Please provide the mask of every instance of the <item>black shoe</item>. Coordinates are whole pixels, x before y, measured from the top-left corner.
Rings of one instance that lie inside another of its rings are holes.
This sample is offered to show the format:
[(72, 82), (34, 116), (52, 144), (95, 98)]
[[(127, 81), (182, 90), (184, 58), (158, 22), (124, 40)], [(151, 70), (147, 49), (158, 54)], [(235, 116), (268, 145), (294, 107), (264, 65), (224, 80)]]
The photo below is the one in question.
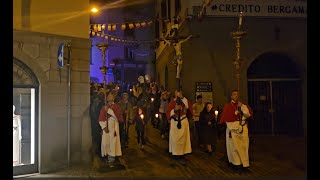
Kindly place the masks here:
[(230, 163), (228, 161), (228, 157), (225, 155), (218, 160), (223, 161)]
[(236, 173), (241, 174), (242, 170), (242, 166), (240, 165), (235, 165), (231, 163), (230, 162), (231, 166), (231, 169)]
[(250, 167), (242, 167), (241, 170), (242, 173), (247, 174), (251, 173), (252, 171), (248, 168)]

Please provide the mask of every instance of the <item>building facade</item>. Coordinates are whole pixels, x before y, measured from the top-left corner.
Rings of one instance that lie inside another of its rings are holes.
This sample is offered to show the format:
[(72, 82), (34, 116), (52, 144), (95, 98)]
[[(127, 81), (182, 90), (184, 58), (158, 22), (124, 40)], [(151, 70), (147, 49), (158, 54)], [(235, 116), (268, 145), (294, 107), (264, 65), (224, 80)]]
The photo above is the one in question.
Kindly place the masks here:
[[(13, 0), (13, 104), (15, 108), (13, 113), (21, 116), (21, 136), (17, 143), (20, 144), (18, 161), (13, 168), (13, 175), (50, 172), (67, 166), (71, 163), (90, 162), (89, 149), (91, 145), (90, 118), (89, 120), (90, 91), (90, 52), (91, 44), (88, 33), (89, 21), (89, 0), (82, 1), (72, 0), (67, 1), (35, 0), (24, 1), (20, 0)], [(58, 47), (64, 42), (64, 52), (59, 59), (58, 55)], [(64, 64), (62, 68), (58, 68), (58, 59), (63, 60)]]
[[(238, 30), (239, 24), (239, 13), (243, 11), (242, 23), (242, 31), (248, 32), (240, 41), (240, 54), (242, 61), (240, 72), (240, 97), (251, 105), (255, 112), (254, 120), (251, 124), (252, 132), (256, 133), (278, 135), (278, 134), (307, 135), (307, 8), (306, 1), (283, 0), (279, 1), (213, 1), (202, 9), (203, 0), (158, 0), (156, 6), (156, 16), (165, 19), (171, 19), (171, 21), (160, 21), (156, 26), (156, 35), (160, 38), (169, 38), (173, 36), (170, 32), (175, 15), (180, 17), (178, 32), (179, 36), (186, 38), (189, 34), (195, 37), (182, 44), (182, 56), (183, 62), (181, 74), (181, 83), (183, 92), (194, 102), (196, 94), (203, 93), (196, 84), (203, 83), (211, 83), (212, 89), (207, 90), (213, 103), (221, 109), (226, 102), (230, 100), (231, 91), (238, 88), (235, 76), (235, 67), (233, 63), (236, 57), (236, 45), (230, 33)], [(156, 73), (157, 81), (171, 91), (176, 90), (176, 66), (172, 63), (175, 53), (174, 48), (167, 43), (161, 42), (157, 45), (156, 56)], [(204, 16), (199, 17), (201, 11)]]

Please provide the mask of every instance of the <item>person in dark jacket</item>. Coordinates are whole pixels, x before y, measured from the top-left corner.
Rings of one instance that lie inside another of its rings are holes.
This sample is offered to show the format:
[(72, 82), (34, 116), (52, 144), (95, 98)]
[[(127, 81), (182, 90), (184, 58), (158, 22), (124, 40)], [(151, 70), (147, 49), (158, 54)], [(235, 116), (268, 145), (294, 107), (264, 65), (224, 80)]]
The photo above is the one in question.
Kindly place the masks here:
[(142, 107), (138, 107), (138, 113), (135, 118), (134, 121), (135, 125), (136, 124), (135, 128), (136, 128), (137, 135), (137, 139), (139, 146), (141, 150), (144, 150), (145, 140), (145, 125), (146, 127), (145, 118), (145, 114), (144, 116)]
[(214, 114), (213, 104), (211, 102), (207, 102), (204, 108), (200, 114), (199, 120), (200, 138), (203, 143), (207, 148), (206, 152), (210, 155), (215, 151), (217, 138), (217, 121)]

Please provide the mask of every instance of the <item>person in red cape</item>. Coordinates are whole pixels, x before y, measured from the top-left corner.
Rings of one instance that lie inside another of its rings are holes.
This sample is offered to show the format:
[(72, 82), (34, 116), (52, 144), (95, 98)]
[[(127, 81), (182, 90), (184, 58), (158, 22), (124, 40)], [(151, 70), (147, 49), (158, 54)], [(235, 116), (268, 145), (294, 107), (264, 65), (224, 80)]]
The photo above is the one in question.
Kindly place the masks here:
[(253, 115), (252, 109), (246, 104), (240, 101), (239, 100), (239, 94), (238, 90), (233, 90), (231, 96), (231, 101), (224, 105), (220, 120), (221, 120), (221, 123), (226, 123), (226, 145), (228, 160), (235, 168), (241, 172), (249, 172), (249, 141), (247, 122), (247, 119)]
[[(166, 113), (167, 118), (170, 123), (169, 138), (169, 152), (172, 153), (173, 157), (177, 160), (182, 164), (186, 164), (185, 160), (184, 155), (192, 152), (190, 134), (189, 123), (188, 119), (193, 117), (192, 116), (192, 105), (188, 99), (184, 97), (182, 93), (179, 91), (175, 91), (175, 99), (171, 100), (168, 106)], [(180, 119), (179, 121), (178, 114), (179, 110), (180, 112)]]
[(101, 148), (101, 156), (104, 157), (108, 156), (107, 157), (109, 167), (114, 167), (114, 163), (116, 155), (117, 156), (122, 156), (120, 138), (119, 123), (123, 123), (123, 116), (122, 118), (121, 108), (118, 104), (114, 102), (115, 98), (114, 94), (110, 93), (109, 93), (107, 97), (107, 101), (106, 105), (101, 108), (99, 116), (99, 123), (101, 127), (102, 130)]

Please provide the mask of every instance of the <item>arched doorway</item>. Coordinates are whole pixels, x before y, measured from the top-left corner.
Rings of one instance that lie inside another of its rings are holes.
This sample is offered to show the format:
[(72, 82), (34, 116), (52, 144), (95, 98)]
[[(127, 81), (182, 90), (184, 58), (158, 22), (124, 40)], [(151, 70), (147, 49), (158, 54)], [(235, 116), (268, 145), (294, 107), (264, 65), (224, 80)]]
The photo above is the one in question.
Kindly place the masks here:
[(248, 86), (248, 100), (254, 111), (254, 119), (250, 124), (250, 128), (253, 133), (278, 135), (282, 134), (293, 135), (303, 135), (302, 110), (302, 95), (300, 79), (300, 75), (298, 69), (291, 59), (287, 55), (280, 53), (265, 53), (256, 58), (247, 70)]
[(34, 173), (38, 172), (38, 121), (39, 89), (39, 82), (37, 78), (30, 68), (21, 61), (13, 58), (13, 104), (14, 108), (13, 131), (13, 176)]

